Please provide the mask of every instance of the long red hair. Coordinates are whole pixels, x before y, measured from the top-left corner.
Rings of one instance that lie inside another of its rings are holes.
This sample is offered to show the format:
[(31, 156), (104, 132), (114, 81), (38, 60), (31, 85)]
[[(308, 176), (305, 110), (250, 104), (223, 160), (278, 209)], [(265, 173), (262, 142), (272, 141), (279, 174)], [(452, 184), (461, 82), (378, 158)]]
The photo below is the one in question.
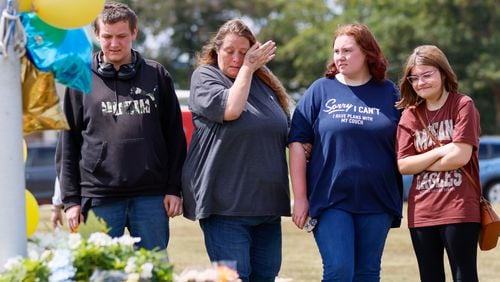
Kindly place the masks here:
[[(387, 78), (387, 71), (388, 63), (382, 52), (380, 47), (375, 38), (366, 25), (355, 23), (338, 26), (333, 39), (332, 48), (336, 39), (336, 38), (342, 35), (352, 36), (360, 47), (362, 51), (366, 56), (366, 61), (370, 73), (377, 81), (382, 82)], [(332, 78), (339, 72), (333, 60), (328, 65), (325, 74), (326, 77)]]

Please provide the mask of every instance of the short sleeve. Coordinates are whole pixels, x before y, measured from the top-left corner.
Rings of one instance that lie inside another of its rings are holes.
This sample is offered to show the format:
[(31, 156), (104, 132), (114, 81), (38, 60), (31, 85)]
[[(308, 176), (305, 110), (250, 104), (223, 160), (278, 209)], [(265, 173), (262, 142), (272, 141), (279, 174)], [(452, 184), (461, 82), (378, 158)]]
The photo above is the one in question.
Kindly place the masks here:
[(193, 114), (200, 116), (217, 123), (223, 123), (224, 113), (230, 86), (231, 88), (232, 83), (213, 67), (205, 66), (201, 66), (193, 72), (191, 82), (189, 103), (189, 107)]
[(311, 86), (305, 93), (300, 100), (294, 112), (292, 117), (290, 130), (288, 138), (288, 143), (296, 142), (305, 143), (313, 143), (314, 139), (314, 132), (313, 125), (317, 116), (316, 112), (313, 105), (313, 91)]
[(414, 144), (414, 136), (415, 126), (413, 121), (416, 119), (413, 111), (409, 109), (405, 109), (402, 114), (400, 121), (397, 128), (396, 141), (397, 159), (400, 159), (417, 154)]
[(478, 149), (480, 132), (480, 119), (479, 114), (475, 106), (473, 101), (470, 97), (466, 96), (462, 96), (458, 104), (458, 111), (454, 126), (453, 137), (453, 142), (460, 142), (469, 144), (475, 147), (475, 149)]

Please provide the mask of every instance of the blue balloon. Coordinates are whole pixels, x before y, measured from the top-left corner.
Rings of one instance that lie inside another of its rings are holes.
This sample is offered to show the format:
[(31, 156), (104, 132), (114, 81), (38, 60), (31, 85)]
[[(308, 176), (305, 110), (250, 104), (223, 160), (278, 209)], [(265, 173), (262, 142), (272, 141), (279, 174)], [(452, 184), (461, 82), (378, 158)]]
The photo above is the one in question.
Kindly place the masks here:
[(21, 20), (25, 30), (27, 38), (27, 42), (26, 47), (30, 58), (38, 69), (42, 71), (47, 72), (51, 70), (50, 68), (55, 59), (57, 53), (57, 49), (64, 39), (67, 31), (62, 29), (55, 28), (47, 24), (38, 18), (35, 13), (23, 13), (21, 16)]
[(91, 86), (91, 66), (92, 46), (91, 42), (83, 28), (65, 30), (54, 27), (45, 23), (37, 17), (35, 13), (22, 13), (21, 18), (27, 37), (27, 45), (26, 45), (28, 56), (33, 62), (36, 67), (42, 71), (49, 72), (53, 72), (54, 76), (58, 82), (72, 88), (77, 89), (85, 93), (89, 93)]
[(92, 46), (86, 32), (83, 28), (68, 30), (65, 39), (59, 47), (57, 57), (52, 66), (52, 71), (56, 79), (61, 83), (70, 87), (81, 91), (88, 94), (91, 88), (91, 70), (92, 50)]

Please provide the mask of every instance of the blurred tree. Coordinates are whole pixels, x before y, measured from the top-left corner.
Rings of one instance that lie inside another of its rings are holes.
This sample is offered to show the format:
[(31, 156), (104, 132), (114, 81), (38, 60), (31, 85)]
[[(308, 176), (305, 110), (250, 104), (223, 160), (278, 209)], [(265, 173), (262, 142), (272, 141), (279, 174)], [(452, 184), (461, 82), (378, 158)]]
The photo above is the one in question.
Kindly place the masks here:
[(390, 64), (388, 75), (391, 80), (398, 82), (407, 57), (416, 46), (424, 44), (435, 44), (445, 52), (459, 79), (459, 90), (473, 97), (481, 115), (482, 134), (500, 134), (500, 58), (497, 54), (500, 49), (500, 33), (496, 32), (500, 25), (499, 18), (499, 9), (496, 0), (385, 0), (291, 1), (275, 1), (283, 6), (280, 14), (269, 17), (268, 23), (263, 29), (262, 34), (275, 34), (280, 45), (279, 54), (272, 63), (277, 73), (285, 82), (290, 92), (301, 91), (313, 81), (322, 75), (326, 64), (332, 57), (332, 36), (337, 25), (343, 23), (360, 22), (368, 25), (378, 40)]
[(327, 0), (320, 1), (314, 0), (291, 1), (287, 0), (186, 0), (182, 1), (168, 0), (123, 0), (137, 11), (142, 29), (145, 33), (141, 41), (156, 35), (156, 43), (139, 45), (148, 55), (160, 61), (171, 71), (180, 88), (187, 88), (195, 62), (195, 55), (224, 21), (237, 17), (244, 18), (251, 25), (259, 40), (274, 39), (278, 44), (277, 56), (270, 64), (271, 69), (280, 77), (290, 93), (301, 93), (316, 79), (322, 76), (326, 65), (332, 57), (332, 36), (338, 23), (360, 22), (368, 25), (377, 38), (390, 63), (389, 78), (397, 82), (400, 78), (405, 59), (416, 46), (423, 44), (435, 44), (445, 52), (460, 81), (460, 90), (473, 97), (481, 113), (483, 134), (500, 133), (500, 58), (497, 54), (500, 49), (500, 35), (497, 30), (500, 25), (497, 0)]
[(120, 2), (126, 3), (135, 10), (139, 17), (140, 28), (147, 37), (156, 36), (156, 43), (150, 44), (145, 44), (147, 38), (143, 38), (140, 46), (147, 55), (155, 58), (167, 67), (172, 74), (179, 88), (188, 88), (190, 76), (194, 68), (196, 54), (224, 22), (232, 18), (246, 18), (248, 23), (254, 23), (257, 29), (260, 20), (266, 18), (269, 12), (274, 10), (272, 1), (260, 0), (186, 0), (182, 1), (170, 0), (124, 0)]
[(399, 79), (407, 57), (417, 45), (432, 44), (437, 46), (444, 51), (448, 58), (459, 79), (459, 87), (460, 91), (473, 97), (481, 113), (483, 134), (500, 133), (500, 71), (498, 67), (500, 63), (500, 58), (497, 54), (500, 49), (500, 33), (496, 32), (500, 24), (498, 2), (494, 0), (456, 0), (452, 1), (438, 0), (403, 0), (399, 1), (383, 0), (376, 1), (364, 0), (357, 1), (341, 1), (346, 12), (341, 16), (346, 19), (355, 19), (368, 25), (377, 37), (390, 63), (389, 76), (395, 81)]

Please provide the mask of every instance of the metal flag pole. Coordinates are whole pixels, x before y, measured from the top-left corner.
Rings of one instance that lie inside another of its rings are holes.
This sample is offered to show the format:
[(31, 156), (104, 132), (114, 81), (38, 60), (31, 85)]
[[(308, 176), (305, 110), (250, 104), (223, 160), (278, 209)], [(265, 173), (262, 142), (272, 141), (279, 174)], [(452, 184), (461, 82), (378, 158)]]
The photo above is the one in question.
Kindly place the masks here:
[(13, 5), (12, 0), (0, 0), (1, 7), (5, 7), (2, 14), (0, 26), (0, 69), (0, 138), (1, 142), (0, 151), (0, 271), (8, 258), (16, 256), (26, 256), (27, 248), (24, 166), (22, 150), (23, 135), (22, 122), (22, 102), (20, 72), (20, 57), (26, 48), (19, 40), (24, 33)]

